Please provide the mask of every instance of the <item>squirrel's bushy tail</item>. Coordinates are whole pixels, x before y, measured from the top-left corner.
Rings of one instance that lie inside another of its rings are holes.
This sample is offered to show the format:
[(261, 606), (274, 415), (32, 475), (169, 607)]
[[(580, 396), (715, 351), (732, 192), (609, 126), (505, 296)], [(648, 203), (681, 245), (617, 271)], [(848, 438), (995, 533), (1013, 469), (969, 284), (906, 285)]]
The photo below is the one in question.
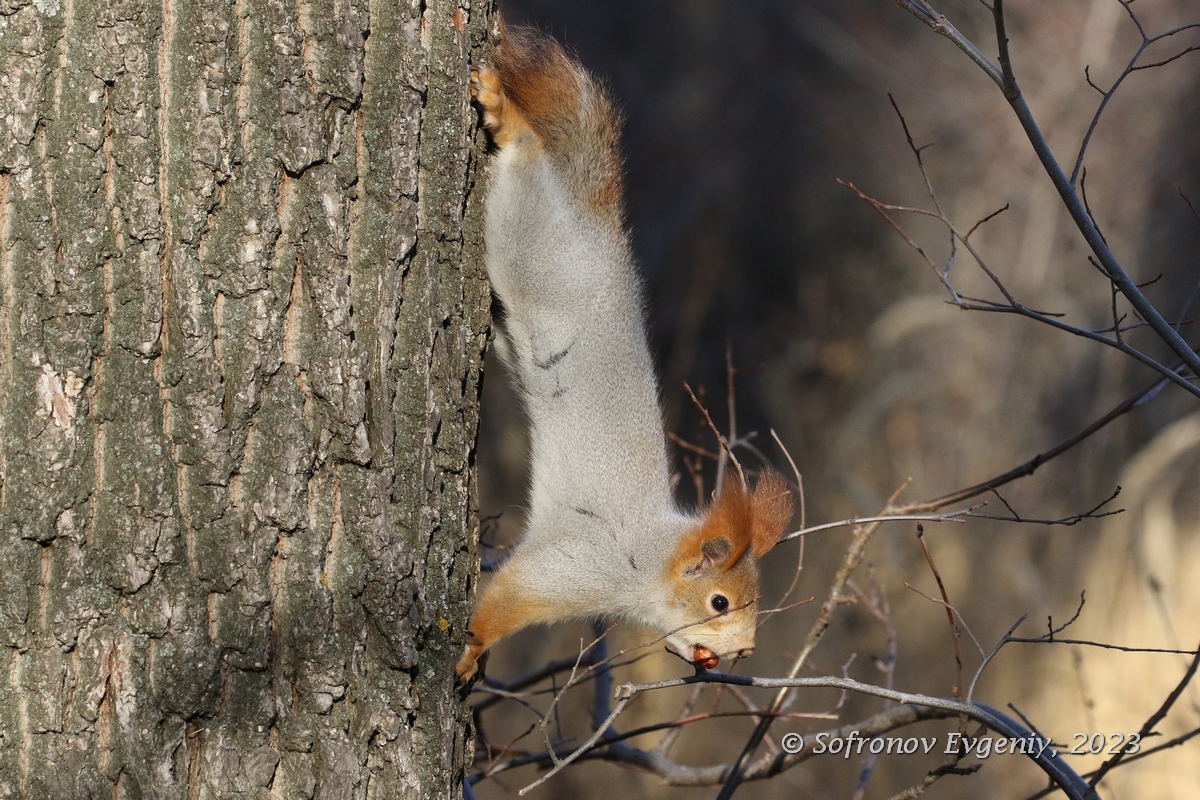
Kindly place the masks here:
[(493, 52), (490, 60), (508, 100), (515, 104), (530, 127), (535, 132), (576, 198), (619, 225), (623, 223), (622, 166), (619, 148), (621, 117), (602, 83), (569, 57), (557, 41), (532, 27), (501, 24), (501, 44)]

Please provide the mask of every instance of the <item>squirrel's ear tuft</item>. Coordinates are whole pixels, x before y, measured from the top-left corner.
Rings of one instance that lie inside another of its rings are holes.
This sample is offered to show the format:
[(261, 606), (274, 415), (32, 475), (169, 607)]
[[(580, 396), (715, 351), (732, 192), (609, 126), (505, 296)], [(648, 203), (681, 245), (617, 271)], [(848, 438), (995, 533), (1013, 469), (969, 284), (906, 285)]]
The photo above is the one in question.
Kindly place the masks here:
[(794, 511), (792, 493), (780, 476), (773, 472), (763, 472), (757, 484), (751, 501), (752, 511), (752, 551), (755, 558), (759, 559), (773, 548), (787, 530)]
[(750, 494), (735, 477), (725, 481), (722, 492), (707, 510), (700, 524), (687, 533), (681, 541), (675, 560), (678, 573), (691, 577), (713, 572), (725, 572), (734, 567), (752, 544), (752, 507)]
[(793, 513), (792, 493), (781, 478), (773, 472), (764, 472), (752, 493), (734, 476), (727, 477), (721, 493), (709, 508), (701, 524), (687, 533), (681, 541), (674, 562), (677, 573), (691, 578), (715, 571), (727, 571), (734, 568), (748, 550), (756, 561), (772, 548), (786, 531)]

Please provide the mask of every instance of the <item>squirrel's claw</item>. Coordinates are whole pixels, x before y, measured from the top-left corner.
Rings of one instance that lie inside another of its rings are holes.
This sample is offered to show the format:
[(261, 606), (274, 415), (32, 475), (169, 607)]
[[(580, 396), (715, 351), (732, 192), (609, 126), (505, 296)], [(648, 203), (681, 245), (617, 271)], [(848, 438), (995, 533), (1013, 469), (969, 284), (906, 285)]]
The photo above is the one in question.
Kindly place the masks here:
[(488, 652), (479, 636), (472, 632), (468, 632), (466, 636), (466, 642), (463, 653), (455, 667), (456, 683), (464, 686), (473, 684), (483, 678), (488, 656)]
[(471, 67), (470, 84), (470, 93), (483, 111), (483, 127), (493, 130), (499, 127), (505, 99), (498, 74), (485, 64)]

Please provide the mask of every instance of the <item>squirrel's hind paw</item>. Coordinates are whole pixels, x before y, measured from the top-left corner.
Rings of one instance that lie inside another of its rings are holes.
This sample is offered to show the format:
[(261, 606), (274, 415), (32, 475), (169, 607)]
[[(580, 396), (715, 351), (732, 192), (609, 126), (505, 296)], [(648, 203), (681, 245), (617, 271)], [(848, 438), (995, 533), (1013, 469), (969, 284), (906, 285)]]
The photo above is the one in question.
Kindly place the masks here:
[(483, 126), (494, 132), (502, 126), (502, 116), (505, 98), (497, 72), (486, 65), (471, 67), (470, 89), (471, 95), (483, 110)]
[(482, 111), (482, 124), (490, 133), (493, 141), (497, 147), (502, 148), (516, 140), (523, 131), (529, 130), (529, 125), (515, 103), (505, 94), (497, 71), (486, 65), (480, 65), (471, 68), (470, 92)]

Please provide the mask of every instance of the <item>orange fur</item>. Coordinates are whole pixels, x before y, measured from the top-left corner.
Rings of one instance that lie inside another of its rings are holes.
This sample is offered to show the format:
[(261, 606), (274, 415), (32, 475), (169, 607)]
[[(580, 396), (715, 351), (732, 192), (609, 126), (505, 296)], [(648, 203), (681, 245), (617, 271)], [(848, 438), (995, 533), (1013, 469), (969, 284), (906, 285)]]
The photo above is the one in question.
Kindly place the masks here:
[(491, 53), (490, 66), (475, 70), (475, 94), (484, 111), (484, 123), (491, 133), (496, 146), (502, 149), (522, 141), (522, 133), (531, 132), (567, 180), (567, 188), (589, 207), (619, 225), (623, 223), (623, 184), (619, 140), (621, 119), (603, 86), (571, 59), (557, 42), (528, 27), (508, 27), (501, 23), (501, 44)]
[(481, 597), (471, 619), (467, 646), (456, 667), (456, 674), (461, 681), (469, 680), (477, 671), (479, 658), (499, 639), (525, 626), (546, 620), (552, 617), (544, 602), (529, 592), (528, 588), (514, 583), (513, 572), (502, 571), (494, 576)]
[[(739, 561), (751, 542), (752, 528), (752, 505), (746, 489), (737, 479), (726, 479), (722, 492), (708, 509), (701, 524), (688, 533), (680, 542), (672, 564), (672, 574), (680, 576), (695, 573), (705, 568), (726, 572)], [(704, 545), (722, 537), (729, 541), (729, 556), (705, 566)]]
[(493, 52), (492, 63), (506, 97), (524, 112), (541, 138), (556, 142), (570, 138), (577, 140), (579, 133), (574, 123), (580, 108), (581, 82), (587, 79), (555, 41), (524, 27), (510, 28), (503, 26), (501, 45)]
[(503, 148), (511, 145), (525, 133), (531, 133), (532, 129), (516, 104), (508, 100), (501, 85), (500, 77), (495, 71), (486, 67), (472, 69), (472, 93), (483, 110), (483, 124), (490, 132), (497, 147)]
[(730, 555), (711, 566), (723, 571), (729, 571), (739, 562), (748, 548), (756, 560), (772, 548), (785, 531), (793, 512), (791, 493), (781, 478), (773, 472), (765, 472), (752, 493), (735, 477), (727, 478), (721, 493), (709, 508), (702, 523), (691, 531), (680, 543), (672, 565), (672, 574), (682, 574), (705, 562), (703, 551), (705, 543), (721, 537), (727, 538), (730, 543)]
[(760, 559), (775, 545), (786, 531), (794, 512), (792, 493), (780, 476), (773, 472), (766, 472), (760, 477), (751, 500), (752, 534), (752, 543), (751, 548), (755, 559)]

